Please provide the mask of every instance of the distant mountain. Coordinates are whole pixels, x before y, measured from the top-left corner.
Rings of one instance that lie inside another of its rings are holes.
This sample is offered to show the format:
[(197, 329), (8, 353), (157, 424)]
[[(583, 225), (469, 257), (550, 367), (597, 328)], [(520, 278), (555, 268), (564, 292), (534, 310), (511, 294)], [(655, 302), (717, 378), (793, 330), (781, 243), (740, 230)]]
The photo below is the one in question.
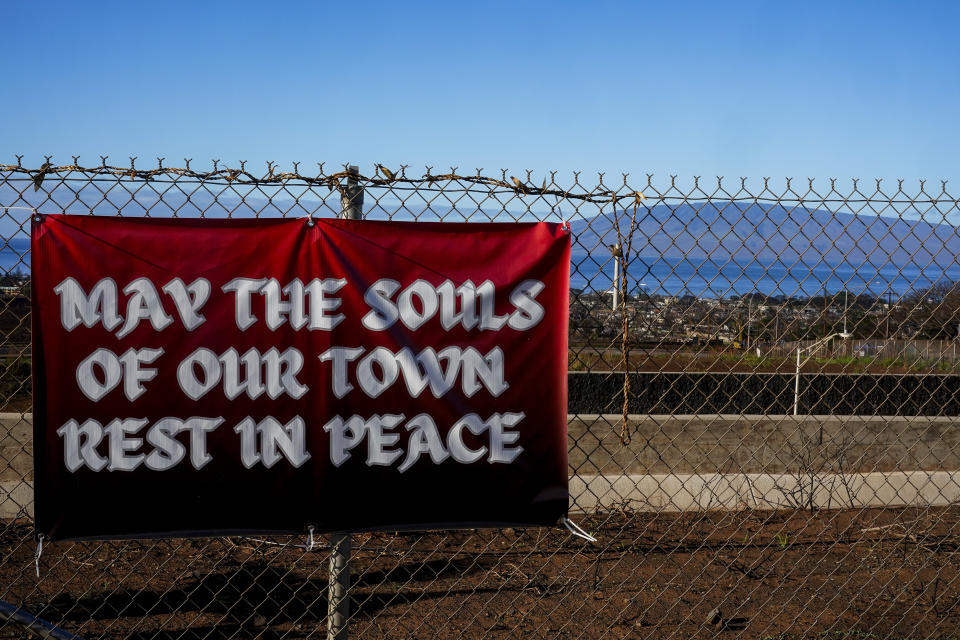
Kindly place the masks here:
[[(34, 191), (32, 183), (24, 180), (21, 191), (9, 185), (0, 185), (0, 207), (31, 207), (43, 213), (87, 214), (165, 217), (175, 216), (189, 218), (203, 217), (220, 218), (228, 216), (239, 218), (264, 217), (336, 217), (340, 209), (340, 198), (337, 192), (328, 194), (326, 189), (312, 190), (302, 187), (265, 187), (210, 185), (155, 183), (73, 183), (56, 186), (49, 191)], [(365, 215), (373, 219), (387, 219), (436, 221), (446, 219), (464, 222), (464, 215), (477, 214), (478, 222), (506, 213), (500, 210), (488, 212), (475, 208), (457, 210), (440, 202), (427, 204), (405, 205), (385, 201), (381, 204), (368, 193), (364, 206)], [(10, 235), (7, 229), (14, 221), (19, 225), (28, 221), (30, 212), (22, 209), (10, 209), (0, 222), (0, 235)]]
[[(739, 264), (845, 264), (855, 268), (900, 265), (941, 268), (960, 266), (960, 228), (943, 220), (932, 222), (871, 214), (833, 213), (825, 210), (769, 204), (714, 201), (701, 204), (660, 205), (639, 210), (633, 245), (634, 256), (664, 260), (721, 261), (731, 260)], [(29, 206), (43, 212), (110, 215), (206, 217), (304, 217), (335, 217), (339, 210), (339, 194), (299, 187), (201, 186), (187, 183), (70, 183), (70, 187), (58, 185), (49, 193), (35, 192), (30, 181), (0, 186), (0, 206)], [(474, 221), (521, 219), (520, 215), (500, 209), (482, 209), (469, 200), (470, 206), (411, 200), (404, 204), (377, 202), (370, 192), (363, 209), (372, 219)], [(593, 259), (609, 259), (608, 245), (616, 243), (612, 214), (572, 220), (574, 262), (582, 262), (589, 253)], [(28, 237), (30, 211), (12, 209), (0, 218), (0, 237)], [(629, 230), (631, 211), (618, 212), (622, 230)], [(534, 219), (528, 213), (522, 219)]]
[[(34, 191), (32, 183), (27, 182), (19, 192), (10, 185), (0, 185), (0, 206), (32, 207), (43, 213), (56, 213), (142, 216), (146, 213), (155, 217), (168, 217), (174, 215), (181, 217), (223, 217), (227, 215), (246, 218), (258, 216), (267, 217), (318, 215), (332, 210), (311, 193), (300, 202), (304, 189), (281, 191), (273, 201), (268, 197), (279, 190), (262, 190), (250, 187), (230, 187), (226, 186), (206, 187), (187, 183), (175, 185), (157, 182), (139, 183), (82, 182), (57, 185), (49, 191)], [(29, 211), (11, 210), (9, 214), (28, 219)]]
[[(944, 267), (960, 265), (960, 230), (956, 225), (875, 215), (858, 215), (771, 204), (712, 202), (701, 205), (660, 205), (638, 211), (632, 247), (634, 254), (644, 258), (702, 261), (732, 260), (741, 264), (753, 262), (766, 264), (777, 262), (788, 265), (800, 262), (809, 265), (819, 263), (876, 266), (886, 264)], [(572, 222), (574, 256), (582, 256), (617, 242), (613, 214)], [(619, 220), (624, 235), (629, 229), (632, 211), (620, 211)]]

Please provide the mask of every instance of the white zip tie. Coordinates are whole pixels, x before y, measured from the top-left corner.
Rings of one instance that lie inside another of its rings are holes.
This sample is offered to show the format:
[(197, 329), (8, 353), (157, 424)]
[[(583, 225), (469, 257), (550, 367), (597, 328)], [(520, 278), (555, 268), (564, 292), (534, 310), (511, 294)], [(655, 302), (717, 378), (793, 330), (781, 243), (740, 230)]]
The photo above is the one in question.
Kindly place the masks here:
[(589, 534), (566, 516), (564, 516), (560, 520), (568, 530), (575, 536), (595, 544), (598, 540), (593, 536)]
[(312, 213), (308, 213), (306, 217), (308, 227), (312, 227), (316, 224), (315, 223), (312, 217)]
[(308, 528), (308, 535), (307, 540), (306, 551), (312, 551), (314, 544), (314, 525), (309, 525)]
[(11, 210), (23, 210), (32, 211), (34, 215), (33, 217), (36, 222), (41, 222), (43, 218), (43, 214), (40, 213), (36, 208), (24, 206), (6, 206), (0, 205), (0, 209), (3, 209), (4, 211)]
[(41, 577), (40, 576), (40, 570), (39, 563), (41, 555), (42, 555), (44, 534), (40, 534), (38, 537), (38, 544), (35, 556), (35, 566), (37, 578)]
[(558, 216), (561, 220), (561, 230), (566, 231), (570, 231), (569, 221), (564, 219), (563, 216), (561, 204), (561, 199), (559, 195), (555, 198), (557, 198), (556, 212)]

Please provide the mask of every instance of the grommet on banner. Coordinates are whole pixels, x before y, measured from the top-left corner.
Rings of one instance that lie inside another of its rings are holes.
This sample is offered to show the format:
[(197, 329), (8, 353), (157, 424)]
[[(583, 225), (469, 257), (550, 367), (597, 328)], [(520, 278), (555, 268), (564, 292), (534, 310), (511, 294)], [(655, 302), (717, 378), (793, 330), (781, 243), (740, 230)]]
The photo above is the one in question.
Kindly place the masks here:
[(308, 529), (308, 535), (307, 540), (306, 551), (312, 551), (314, 544), (314, 526), (309, 524)]
[(567, 517), (565, 515), (561, 520), (561, 521), (571, 534), (592, 543), (596, 543), (597, 539), (593, 536), (589, 534)]
[(561, 223), (561, 230), (566, 231), (570, 231), (570, 227), (569, 222), (568, 220), (563, 220)]
[(41, 577), (40, 576), (39, 562), (42, 554), (43, 548), (43, 544), (44, 534), (39, 534), (38, 539), (38, 543), (36, 552), (35, 557), (35, 567), (37, 578)]
[(307, 227), (311, 227), (315, 226), (315, 223), (313, 219), (311, 214), (308, 213), (307, 218)]

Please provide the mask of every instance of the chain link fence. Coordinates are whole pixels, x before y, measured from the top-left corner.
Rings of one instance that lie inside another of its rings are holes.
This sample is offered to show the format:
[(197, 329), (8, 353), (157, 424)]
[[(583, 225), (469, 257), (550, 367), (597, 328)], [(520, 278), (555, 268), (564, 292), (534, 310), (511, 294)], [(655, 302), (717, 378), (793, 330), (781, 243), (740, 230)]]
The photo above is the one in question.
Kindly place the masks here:
[(374, 167), (366, 174), (297, 165), (286, 171), (271, 162), (259, 176), (243, 165), (208, 169), (123, 166), (81, 166), (76, 157), (71, 165), (0, 165), (0, 597), (0, 637), (27, 637), (24, 611), (85, 638), (297, 638), (326, 636), (329, 547), (290, 537), (89, 541), (49, 544), (35, 566), (32, 497), (29, 220), (31, 212), (166, 217), (332, 217), (353, 206), (372, 219), (448, 221), (569, 221), (572, 229), (568, 429), (572, 516), (599, 541), (590, 545), (559, 528), (368, 533), (353, 535), (350, 635), (365, 638), (484, 637), (643, 638), (739, 637), (760, 638), (940, 638), (960, 635), (960, 382), (956, 352), (960, 323), (960, 205), (944, 183), (904, 183), (656, 179), (652, 176), (494, 174)]

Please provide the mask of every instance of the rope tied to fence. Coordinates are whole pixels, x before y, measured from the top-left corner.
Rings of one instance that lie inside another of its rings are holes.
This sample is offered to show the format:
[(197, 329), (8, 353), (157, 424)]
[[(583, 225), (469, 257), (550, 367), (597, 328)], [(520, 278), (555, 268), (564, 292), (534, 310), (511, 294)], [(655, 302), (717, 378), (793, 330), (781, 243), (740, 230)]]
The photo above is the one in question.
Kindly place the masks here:
[(621, 358), (624, 375), (622, 392), (623, 396), (621, 423), (619, 437), (622, 446), (630, 445), (631, 439), (628, 424), (630, 388), (630, 372), (629, 315), (627, 307), (628, 287), (627, 282), (629, 259), (632, 249), (633, 239), (637, 226), (637, 213), (643, 197), (638, 193), (635, 198), (629, 228), (625, 234), (622, 230), (619, 216), (613, 215), (614, 226), (617, 238), (617, 245), (611, 248), (613, 257), (620, 265), (619, 273), (621, 281), (612, 283), (614, 287), (620, 288), (621, 344)]

